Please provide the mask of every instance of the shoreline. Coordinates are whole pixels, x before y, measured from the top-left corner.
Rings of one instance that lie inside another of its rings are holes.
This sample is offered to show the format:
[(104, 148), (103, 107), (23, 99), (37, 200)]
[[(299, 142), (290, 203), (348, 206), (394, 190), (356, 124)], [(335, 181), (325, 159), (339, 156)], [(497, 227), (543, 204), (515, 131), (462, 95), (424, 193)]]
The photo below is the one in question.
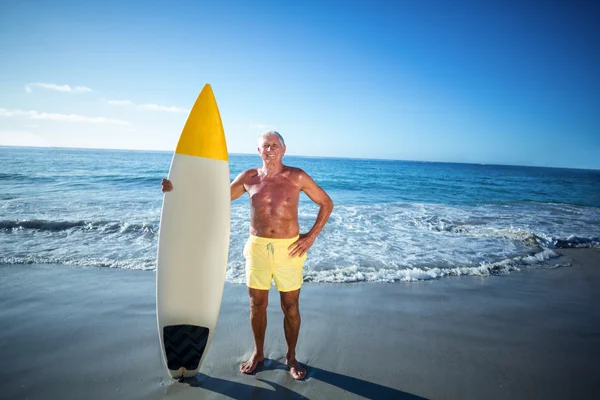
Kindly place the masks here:
[(294, 382), (285, 366), (285, 343), (277, 291), (270, 290), (264, 364), (254, 375), (242, 375), (237, 368), (252, 352), (246, 286), (226, 283), (214, 340), (198, 377), (181, 383), (170, 379), (162, 363), (155, 314), (155, 275), (142, 271), (70, 267), (59, 265), (0, 265), (0, 318), (5, 328), (0, 333), (2, 398), (233, 398), (328, 398), (529, 399), (593, 398), (600, 395), (595, 372), (600, 350), (600, 249), (559, 249), (572, 266), (552, 269), (527, 268), (507, 275), (486, 277), (462, 276), (417, 282), (305, 283), (300, 299), (302, 324), (297, 350), (298, 360), (309, 369), (306, 381)]

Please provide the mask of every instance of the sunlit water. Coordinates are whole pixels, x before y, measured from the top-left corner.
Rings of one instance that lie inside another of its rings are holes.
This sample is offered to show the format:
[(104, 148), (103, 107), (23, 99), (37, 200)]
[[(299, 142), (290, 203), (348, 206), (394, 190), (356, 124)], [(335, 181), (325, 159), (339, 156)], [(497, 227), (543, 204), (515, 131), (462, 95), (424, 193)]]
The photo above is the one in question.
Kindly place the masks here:
[[(556, 266), (556, 249), (567, 247), (600, 247), (600, 171), (464, 164), (298, 157), (286, 156), (283, 162), (304, 169), (329, 193), (336, 205), (330, 220), (310, 251), (305, 267), (305, 280), (324, 282), (397, 281), (429, 279), (450, 275), (490, 275), (527, 267), (544, 268)], [(156, 152), (0, 147), (0, 264), (56, 263), (83, 266), (155, 270), (160, 211), (163, 197), (159, 181), (168, 174), (172, 153)], [(231, 282), (244, 282), (243, 244), (248, 236), (249, 208), (247, 196), (232, 202), (231, 237), (227, 278)], [(319, 209), (303, 194), (300, 206), (301, 231), (308, 231), (315, 219)], [(244, 169), (260, 165), (259, 155), (230, 155), (231, 178)]]

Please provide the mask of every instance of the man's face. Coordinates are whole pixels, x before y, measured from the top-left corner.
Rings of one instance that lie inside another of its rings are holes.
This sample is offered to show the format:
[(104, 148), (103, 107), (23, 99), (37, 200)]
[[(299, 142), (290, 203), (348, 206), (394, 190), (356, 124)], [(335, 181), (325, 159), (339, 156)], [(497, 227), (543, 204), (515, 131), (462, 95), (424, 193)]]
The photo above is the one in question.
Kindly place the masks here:
[(272, 162), (280, 162), (285, 152), (286, 148), (287, 147), (281, 146), (279, 139), (276, 135), (269, 135), (262, 139), (262, 141), (258, 147), (258, 151), (264, 161), (269, 163)]

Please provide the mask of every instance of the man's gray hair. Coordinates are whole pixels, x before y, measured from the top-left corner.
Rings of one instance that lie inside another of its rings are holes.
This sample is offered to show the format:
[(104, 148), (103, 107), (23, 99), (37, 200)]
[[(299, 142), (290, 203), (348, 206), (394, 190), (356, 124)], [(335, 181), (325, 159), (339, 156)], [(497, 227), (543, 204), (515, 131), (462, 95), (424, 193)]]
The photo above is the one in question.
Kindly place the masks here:
[(272, 130), (264, 132), (259, 136), (258, 141), (259, 146), (260, 146), (262, 142), (266, 137), (271, 136), (277, 136), (279, 140), (282, 147), (285, 147), (285, 143), (284, 139), (281, 134), (276, 131)]

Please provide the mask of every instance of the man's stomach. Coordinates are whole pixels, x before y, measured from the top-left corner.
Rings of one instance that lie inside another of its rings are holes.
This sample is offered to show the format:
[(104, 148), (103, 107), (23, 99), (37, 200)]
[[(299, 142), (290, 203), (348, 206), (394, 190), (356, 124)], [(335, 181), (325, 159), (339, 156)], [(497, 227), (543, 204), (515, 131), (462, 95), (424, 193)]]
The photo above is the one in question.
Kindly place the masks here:
[(268, 224), (266, 223), (258, 221), (251, 221), (250, 228), (250, 234), (256, 236), (265, 238), (282, 239), (294, 238), (299, 235), (299, 225), (297, 219), (293, 220), (284, 220), (271, 218)]

